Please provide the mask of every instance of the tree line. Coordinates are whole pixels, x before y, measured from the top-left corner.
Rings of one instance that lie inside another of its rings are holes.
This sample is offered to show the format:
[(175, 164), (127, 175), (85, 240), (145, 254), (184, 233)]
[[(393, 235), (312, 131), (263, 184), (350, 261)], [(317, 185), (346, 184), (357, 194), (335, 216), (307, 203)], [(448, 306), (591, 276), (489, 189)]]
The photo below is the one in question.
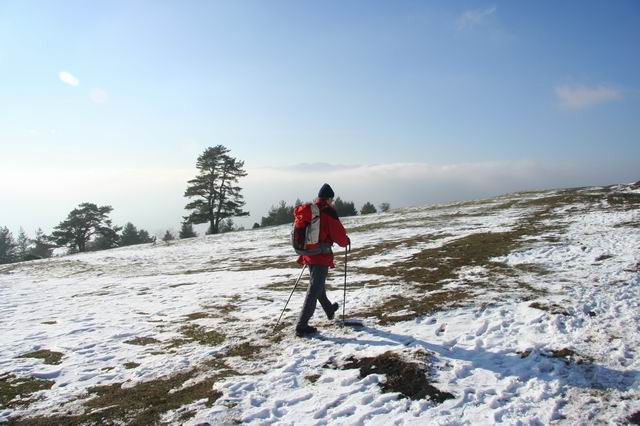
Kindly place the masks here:
[[(101, 250), (132, 245), (156, 242), (156, 237), (150, 235), (146, 229), (138, 229), (131, 221), (122, 226), (114, 226), (109, 216), (114, 209), (110, 206), (84, 202), (70, 212), (65, 220), (59, 223), (50, 235), (45, 235), (40, 228), (32, 240), (21, 227), (17, 241), (7, 227), (0, 227), (0, 264), (50, 257), (55, 248), (66, 247), (68, 253)], [(232, 218), (250, 214), (242, 210), (245, 203), (241, 194), (241, 189), (237, 184), (238, 180), (246, 175), (243, 162), (230, 155), (230, 150), (221, 144), (207, 149), (197, 158), (196, 165), (198, 172), (195, 178), (189, 181), (184, 196), (190, 200), (184, 208), (189, 212), (184, 218), (178, 236), (181, 239), (197, 237), (192, 225), (205, 223), (209, 225), (206, 234), (214, 234), (244, 229), (235, 225)], [(161, 240), (167, 242), (177, 239), (168, 229)]]
[[(34, 238), (30, 238), (22, 228), (16, 240), (7, 227), (0, 227), (0, 264), (37, 259), (48, 258), (56, 248), (66, 247), (68, 253), (103, 250), (118, 247), (156, 242), (156, 237), (150, 235), (148, 231), (128, 222), (123, 226), (114, 226), (109, 216), (114, 209), (110, 206), (84, 202), (71, 211), (63, 221), (58, 224), (50, 235), (45, 235), (41, 229), (36, 230)], [(189, 180), (184, 195), (190, 201), (184, 206), (188, 213), (183, 219), (178, 238), (182, 239), (197, 237), (192, 225), (199, 224), (208, 224), (206, 234), (217, 234), (245, 229), (235, 225), (233, 218), (246, 216), (250, 213), (243, 210), (245, 202), (238, 184), (239, 179), (247, 175), (244, 169), (244, 162), (230, 155), (230, 150), (222, 145), (206, 148), (197, 159), (196, 164), (198, 172), (194, 179)], [(271, 207), (266, 216), (261, 218), (261, 223), (254, 223), (254, 228), (284, 224), (293, 222), (293, 208), (303, 203), (298, 199), (293, 206), (287, 205), (285, 201)], [(340, 217), (353, 216), (359, 214), (352, 201), (344, 201), (338, 196), (334, 202), (334, 206)], [(377, 209), (372, 203), (366, 202), (360, 209), (361, 215), (375, 213)], [(168, 243), (177, 237), (168, 229), (161, 240)], [(381, 203), (379, 209), (383, 212), (389, 211), (390, 203)]]
[[(255, 228), (293, 223), (293, 214), (295, 207), (304, 203), (298, 198), (293, 205), (287, 205), (286, 201), (282, 200), (276, 205), (272, 206), (269, 210), (266, 217), (263, 216), (260, 223), (254, 223), (253, 228)], [(339, 217), (346, 217), (359, 215), (354, 202), (350, 201), (344, 201), (338, 196), (334, 201), (333, 205)], [(378, 209), (368, 200), (360, 209), (359, 214), (362, 215), (377, 213)], [(379, 205), (380, 212), (386, 212), (390, 210), (390, 203), (384, 202)]]

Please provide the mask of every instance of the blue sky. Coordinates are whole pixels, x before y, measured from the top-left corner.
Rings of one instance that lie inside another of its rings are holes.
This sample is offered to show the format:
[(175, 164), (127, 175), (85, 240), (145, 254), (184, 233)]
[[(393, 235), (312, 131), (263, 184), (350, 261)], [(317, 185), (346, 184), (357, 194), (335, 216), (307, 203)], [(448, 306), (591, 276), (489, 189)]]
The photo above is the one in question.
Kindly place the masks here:
[[(599, 2), (495, 2), (351, 1), (347, 2), (249, 1), (58, 2), (4, 1), (0, 3), (0, 190), (11, 207), (2, 207), (0, 226), (51, 229), (80, 201), (114, 205), (115, 222), (130, 221), (153, 230), (178, 226), (185, 200), (181, 197), (198, 155), (208, 146), (223, 144), (245, 162), (250, 174), (246, 182), (247, 205), (255, 222), (278, 199), (309, 198), (326, 179), (345, 197), (359, 203), (389, 201), (398, 206), (484, 196), (519, 189), (612, 183), (639, 179), (640, 136), (640, 3), (633, 1)], [(352, 175), (312, 170), (302, 178), (290, 166), (303, 162), (353, 166)], [(418, 170), (401, 180), (392, 171)], [(47, 202), (43, 212), (32, 199)]]

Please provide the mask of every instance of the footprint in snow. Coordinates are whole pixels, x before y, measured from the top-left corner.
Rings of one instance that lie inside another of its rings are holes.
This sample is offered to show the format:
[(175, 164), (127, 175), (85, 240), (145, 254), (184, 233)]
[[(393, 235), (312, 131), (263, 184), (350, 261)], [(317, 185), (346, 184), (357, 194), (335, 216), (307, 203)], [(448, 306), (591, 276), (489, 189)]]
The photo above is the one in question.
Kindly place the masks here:
[(436, 329), (435, 334), (438, 336), (442, 336), (445, 332), (446, 327), (446, 323), (443, 323)]
[(354, 377), (350, 377), (342, 380), (340, 383), (341, 386), (349, 386), (361, 379), (357, 376)]
[(373, 400), (374, 399), (372, 395), (365, 395), (361, 400), (361, 405), (366, 405), (370, 404)]
[(466, 365), (460, 365), (456, 367), (455, 366), (454, 372), (455, 376), (459, 379), (465, 378), (471, 375), (471, 371), (472, 369), (470, 366)]
[(484, 334), (487, 331), (488, 327), (488, 321), (485, 320), (480, 327), (476, 330), (475, 334), (476, 336), (480, 336)]

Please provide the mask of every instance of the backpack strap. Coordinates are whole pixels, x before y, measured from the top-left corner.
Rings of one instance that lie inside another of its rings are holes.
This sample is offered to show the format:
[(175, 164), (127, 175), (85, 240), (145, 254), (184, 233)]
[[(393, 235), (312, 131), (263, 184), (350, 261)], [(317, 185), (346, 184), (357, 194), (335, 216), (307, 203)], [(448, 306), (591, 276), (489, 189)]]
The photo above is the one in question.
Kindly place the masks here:
[(332, 253), (332, 250), (331, 245), (333, 244), (327, 243), (320, 243), (319, 246), (311, 250), (295, 250), (296, 254), (300, 255), (301, 256), (313, 256), (321, 254), (328, 254)]

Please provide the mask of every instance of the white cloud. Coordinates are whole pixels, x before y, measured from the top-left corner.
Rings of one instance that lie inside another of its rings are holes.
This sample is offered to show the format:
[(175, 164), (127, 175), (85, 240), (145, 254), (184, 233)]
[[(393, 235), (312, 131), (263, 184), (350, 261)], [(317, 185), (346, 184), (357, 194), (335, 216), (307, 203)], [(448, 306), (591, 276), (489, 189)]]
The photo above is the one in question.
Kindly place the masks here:
[(373, 203), (388, 202), (397, 207), (473, 199), (516, 191), (607, 183), (611, 182), (611, 171), (583, 168), (573, 164), (545, 164), (533, 161), (501, 161), (439, 165), (433, 165), (425, 163), (394, 163), (345, 167), (329, 166), (323, 170), (312, 168), (299, 169), (291, 168), (264, 168), (248, 169), (248, 175), (242, 183), (248, 210), (252, 213), (251, 220), (259, 222), (260, 216), (266, 214), (268, 207), (282, 200), (292, 203), (297, 198), (307, 201), (311, 200), (324, 182), (329, 183), (340, 198), (354, 201), (358, 207), (368, 200)]
[(591, 107), (600, 104), (614, 101), (622, 99), (622, 91), (608, 86), (602, 85), (591, 87), (580, 85), (563, 85), (555, 88), (555, 93), (562, 107), (567, 109), (576, 110)]
[(491, 18), (495, 15), (497, 6), (493, 5), (486, 8), (480, 9), (473, 9), (465, 10), (459, 17), (456, 22), (456, 28), (460, 31), (470, 28), (488, 23)]
[(61, 71), (58, 76), (61, 81), (71, 86), (75, 87), (79, 85), (79, 80), (75, 76), (70, 73), (65, 71)]
[(102, 104), (107, 102), (108, 100), (108, 94), (104, 89), (98, 88), (92, 88), (90, 92), (90, 98), (94, 103), (98, 104)]

